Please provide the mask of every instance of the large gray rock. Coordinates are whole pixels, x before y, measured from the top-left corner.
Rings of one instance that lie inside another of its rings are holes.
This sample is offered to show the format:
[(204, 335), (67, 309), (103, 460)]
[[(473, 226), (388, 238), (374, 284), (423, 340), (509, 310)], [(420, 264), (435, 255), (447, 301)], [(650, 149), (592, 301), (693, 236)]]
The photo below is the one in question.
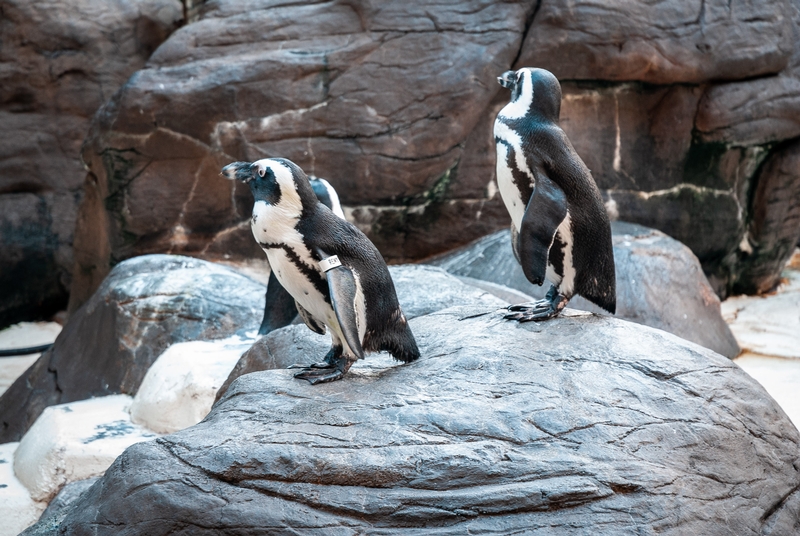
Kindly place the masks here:
[[(292, 378), (292, 371), (274, 370), (241, 376), (203, 422), (179, 433), (130, 447), (68, 511), (58, 526), (33, 526), (27, 535), (230, 534), (630, 534), (792, 534), (800, 522), (800, 434), (763, 388), (728, 359), (660, 331), (604, 316), (565, 316), (543, 324), (507, 322), (493, 308), (471, 307), (444, 310), (410, 321), (424, 357), (401, 367), (375, 355), (353, 367), (345, 380), (316, 386)], [(302, 349), (287, 357), (306, 360)]]
[[(720, 302), (710, 286), (696, 258), (688, 248), (658, 231), (626, 222), (612, 222), (612, 236), (616, 269), (617, 310), (615, 316), (667, 331), (732, 358), (739, 354), (739, 348), (735, 339), (720, 313)], [(513, 254), (508, 231), (501, 231), (478, 240), (470, 245), (433, 259), (429, 262), (454, 274), (501, 284), (542, 299), (550, 285), (534, 286), (527, 280)], [(570, 301), (570, 307), (601, 314), (607, 314), (603, 310), (578, 295)]]
[(0, 125), (0, 251), (0, 327), (23, 320), (43, 318), (65, 308), (73, 264), (73, 233), (86, 172), (80, 160), (80, 148), (94, 113), (146, 60), (180, 22), (181, 8), (179, 0), (45, 0), (32, 2), (27, 0), (3, 0), (0, 22)]
[[(469, 305), (487, 308), (500, 309), (506, 307), (509, 302), (497, 297), (493, 293), (465, 283), (440, 268), (422, 265), (390, 266), (390, 272), (394, 282), (398, 299), (405, 316), (408, 320), (458, 305)], [(258, 340), (240, 359), (216, 394), (217, 401), (223, 396), (232, 382), (242, 375), (258, 371), (287, 367), (295, 363), (303, 364), (319, 361), (330, 349), (331, 341), (329, 335), (308, 334), (308, 328), (303, 324), (277, 330)], [(298, 355), (306, 356), (298, 361)]]
[(53, 348), (44, 353), (0, 398), (0, 443), (17, 441), (47, 406), (116, 393), (135, 394), (150, 365), (170, 345), (181, 341), (224, 338), (238, 331), (257, 330), (264, 310), (264, 286), (225, 267), (189, 257), (150, 255), (132, 259), (118, 264), (92, 298), (72, 316), (57, 339)]

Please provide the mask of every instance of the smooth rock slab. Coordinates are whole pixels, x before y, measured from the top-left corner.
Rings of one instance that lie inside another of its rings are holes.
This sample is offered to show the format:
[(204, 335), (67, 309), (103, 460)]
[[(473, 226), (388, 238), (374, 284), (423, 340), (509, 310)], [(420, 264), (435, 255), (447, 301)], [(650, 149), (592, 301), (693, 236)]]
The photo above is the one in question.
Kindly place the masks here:
[(47, 408), (23, 438), (14, 457), (14, 471), (18, 478), (28, 489), (33, 500), (49, 502), (66, 483), (101, 475), (116, 458), (130, 445), (156, 437), (156, 434), (132, 424), (128, 413), (132, 398), (125, 395), (115, 395)]
[[(410, 321), (424, 356), (415, 363), (383, 368), (356, 364), (345, 380), (316, 386), (292, 379), (292, 371), (274, 370), (241, 376), (203, 422), (187, 430), (129, 448), (72, 507), (58, 527), (59, 534), (364, 534), (705, 534), (789, 534), (799, 521), (795, 503), (800, 499), (800, 434), (766, 392), (729, 359), (660, 331), (608, 317), (570, 314), (543, 324), (508, 322), (486, 308), (452, 308)], [(53, 527), (31, 530), (30, 534), (56, 534)]]
[(233, 337), (216, 341), (193, 341), (172, 345), (159, 357), (148, 371), (131, 405), (130, 412), (132, 421), (158, 433), (171, 433), (198, 423), (207, 415), (213, 405), (216, 393), (240, 358), (252, 345), (256, 339)]
[[(612, 222), (612, 236), (616, 269), (617, 317), (664, 330), (733, 358), (739, 353), (739, 348), (720, 312), (720, 303), (709, 284), (697, 259), (686, 246), (656, 230), (624, 222)], [(549, 282), (539, 288), (527, 280), (513, 254), (508, 231), (500, 231), (476, 241), (469, 245), (428, 261), (454, 274), (501, 284), (542, 299), (549, 288)], [(570, 307), (600, 314), (609, 314), (583, 298), (577, 295), (570, 302)]]
[(15, 536), (36, 521), (46, 507), (46, 503), (32, 500), (29, 490), (15, 477), (13, 466), (13, 457), (19, 443), (10, 443), (0, 444), (0, 521), (0, 536)]

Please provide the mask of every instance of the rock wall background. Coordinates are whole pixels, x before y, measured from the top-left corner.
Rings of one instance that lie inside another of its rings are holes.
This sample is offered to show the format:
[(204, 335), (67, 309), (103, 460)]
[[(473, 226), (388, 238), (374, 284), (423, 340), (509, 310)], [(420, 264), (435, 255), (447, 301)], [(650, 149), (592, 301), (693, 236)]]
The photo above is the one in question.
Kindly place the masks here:
[(0, 10), (0, 252), (0, 326), (55, 313), (66, 306), (73, 266), (73, 234), (86, 171), (80, 160), (80, 147), (88, 131), (92, 116), (124, 83), (131, 74), (143, 67), (147, 59), (180, 22), (181, 4), (176, 0), (81, 0), (57, 1), (1, 0)]
[(219, 1), (204, 3), (193, 22), (172, 33), (96, 113), (81, 154), (88, 169), (73, 244), (75, 266), (70, 309), (84, 303), (116, 262), (142, 253), (169, 252), (212, 258), (231, 255), (260, 257), (246, 226), (250, 192), (217, 176), (220, 166), (232, 160), (284, 155), (335, 185), (351, 219), (365, 231), (391, 262), (416, 260), (453, 248), (507, 225), (508, 221), (494, 183), (493, 117), (508, 98), (494, 78), (509, 67), (540, 66), (553, 70), (565, 86), (561, 123), (598, 181), (613, 216), (659, 229), (691, 247), (719, 294), (769, 291), (800, 235), (800, 172), (796, 165), (800, 127), (800, 18), (797, 1), (675, 0), (653, 4), (626, 0), (603, 6), (581, 0), (407, 2), (327, 1), (296, 3), (275, 0)]

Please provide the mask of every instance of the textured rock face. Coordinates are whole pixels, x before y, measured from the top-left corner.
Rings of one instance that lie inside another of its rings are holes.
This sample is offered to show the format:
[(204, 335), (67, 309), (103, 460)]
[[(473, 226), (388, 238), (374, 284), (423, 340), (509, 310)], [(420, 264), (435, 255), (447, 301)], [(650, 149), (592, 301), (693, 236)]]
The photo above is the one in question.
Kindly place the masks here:
[(2, 6), (0, 61), (0, 185), (0, 303), (0, 326), (53, 313), (66, 305), (73, 260), (73, 233), (85, 172), (79, 158), (80, 148), (94, 113), (149, 56), (177, 25), (181, 17), (180, 3), (175, 0), (136, 0), (132, 2), (93, 0), (46, 1), (4, 0)]
[(533, 534), (629, 534), (633, 531), (664, 534), (790, 534), (798, 525), (800, 435), (761, 387), (727, 359), (659, 331), (607, 317), (591, 316), (563, 317), (543, 324), (503, 322), (498, 312), (475, 307), (450, 309), (411, 320), (424, 357), (410, 365), (392, 366), (388, 358), (372, 357), (354, 366), (346, 380), (315, 386), (291, 378), (291, 371), (274, 370), (242, 376), (201, 424), (173, 435), (130, 447), (95, 485), (70, 506), (61, 523), (34, 526), (25, 534), (183, 534), (254, 533), (487, 534), (522, 532)]
[(17, 441), (46, 406), (116, 393), (135, 394), (152, 362), (172, 343), (190, 340), (223, 338), (241, 330), (257, 330), (264, 308), (264, 287), (230, 269), (192, 258), (173, 256), (154, 255), (135, 258), (117, 265), (93, 298), (74, 314), (53, 346), (0, 397), (0, 442)]
[[(208, 257), (261, 255), (248, 233), (249, 191), (217, 177), (219, 167), (229, 161), (274, 156), (289, 157), (311, 173), (327, 177), (338, 190), (350, 219), (362, 228), (390, 261), (416, 260), (461, 245), (507, 225), (508, 219), (494, 184), (493, 118), (508, 98), (494, 78), (505, 69), (527, 65), (551, 68), (564, 82), (563, 126), (598, 181), (612, 215), (662, 230), (692, 248), (717, 291), (723, 297), (735, 287), (761, 289), (740, 248), (769, 199), (790, 200), (798, 187), (772, 189), (757, 196), (761, 166), (783, 158), (774, 142), (800, 136), (800, 85), (795, 83), (800, 24), (796, 0), (621, 2), (608, 6), (586, 1), (416, 3), (345, 2), (293, 4), (259, 0), (244, 4), (225, 0), (207, 5), (197, 21), (174, 33), (96, 118), (82, 155), (90, 170), (76, 234), (77, 266), (71, 309), (86, 300), (106, 275), (110, 261), (148, 252), (167, 251)], [(789, 234), (790, 223), (776, 223), (765, 230), (764, 244)], [(753, 259), (780, 259), (782, 250), (778, 247)], [(762, 271), (776, 275), (769, 260)]]
[[(612, 222), (612, 236), (616, 269), (617, 317), (664, 330), (711, 349), (731, 359), (740, 353), (736, 341), (720, 313), (720, 303), (707, 281), (696, 258), (685, 246), (657, 231), (633, 224), (621, 222)], [(505, 285), (538, 298), (543, 298), (550, 285), (534, 286), (527, 280), (513, 254), (508, 231), (500, 231), (459, 249), (429, 261), (454, 274)], [(577, 295), (570, 302), (570, 307), (600, 314), (607, 314), (598, 307)]]
[(703, 2), (692, 0), (674, 0), (666, 2), (641, 2), (634, 0), (599, 3), (588, 0), (566, 2), (542, 2), (526, 38), (518, 64), (539, 66), (552, 71), (558, 78), (596, 80), (639, 81), (657, 84), (700, 83), (717, 79), (743, 79), (776, 72), (785, 67), (793, 46), (790, 2), (786, 0), (769, 0), (758, 2), (743, 0), (711, 0)]
[[(144, 252), (167, 250), (201, 255), (257, 253), (247, 225), (240, 225), (249, 215), (250, 191), (218, 177), (220, 166), (233, 160), (253, 160), (266, 156), (286, 156), (311, 173), (329, 179), (345, 205), (357, 207), (349, 214), (364, 228), (389, 259), (417, 258), (437, 252), (445, 240), (464, 242), (495, 229), (505, 216), (499, 199), (488, 199), (486, 191), (491, 178), (491, 163), (480, 158), (493, 152), (487, 108), (498, 89), (494, 78), (514, 60), (533, 3), (472, 2), (420, 6), (413, 1), (373, 5), (367, 2), (288, 5), (264, 0), (245, 4), (224, 1), (209, 5), (201, 20), (176, 32), (98, 115), (82, 155), (97, 182), (82, 209), (77, 235), (97, 227), (109, 229), (104, 241), (87, 243), (77, 258), (78, 266), (102, 271), (109, 258), (124, 258)], [(73, 293), (78, 304), (104, 274), (85, 278), (79, 271)]]

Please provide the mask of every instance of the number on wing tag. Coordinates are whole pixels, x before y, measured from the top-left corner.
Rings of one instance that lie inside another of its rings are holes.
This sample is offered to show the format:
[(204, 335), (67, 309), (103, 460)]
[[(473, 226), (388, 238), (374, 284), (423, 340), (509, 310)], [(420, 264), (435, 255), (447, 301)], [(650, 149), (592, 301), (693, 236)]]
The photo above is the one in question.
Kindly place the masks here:
[(325, 272), (342, 265), (341, 261), (339, 260), (338, 256), (334, 255), (333, 256), (323, 259), (319, 262), (320, 268)]

